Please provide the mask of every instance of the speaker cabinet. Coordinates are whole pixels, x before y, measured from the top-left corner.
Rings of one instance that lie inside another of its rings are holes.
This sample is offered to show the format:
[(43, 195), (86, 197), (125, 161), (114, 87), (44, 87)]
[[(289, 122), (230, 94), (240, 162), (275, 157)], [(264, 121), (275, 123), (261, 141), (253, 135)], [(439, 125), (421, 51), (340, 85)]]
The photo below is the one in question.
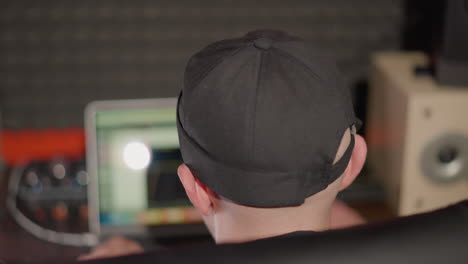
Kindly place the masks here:
[(468, 199), (468, 91), (467, 87), (455, 87), (441, 86), (424, 70), (428, 65), (428, 58), (421, 53), (398, 53), (379, 53), (373, 56), (368, 108), (368, 120), (366, 133), (369, 147), (368, 163), (371, 174), (378, 178), (384, 184), (390, 205), (401, 215), (409, 215), (439, 208), (464, 199)]

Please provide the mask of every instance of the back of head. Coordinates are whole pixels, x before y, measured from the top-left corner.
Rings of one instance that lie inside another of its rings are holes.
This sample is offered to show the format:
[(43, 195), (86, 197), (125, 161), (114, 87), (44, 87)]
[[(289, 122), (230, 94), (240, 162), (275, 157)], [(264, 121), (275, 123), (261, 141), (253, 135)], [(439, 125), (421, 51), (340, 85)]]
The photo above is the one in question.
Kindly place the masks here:
[(322, 52), (303, 40), (279, 31), (261, 30), (248, 33), (243, 38), (230, 39), (213, 43), (194, 55), (189, 61), (185, 73), (185, 83), (179, 98), (178, 109), (178, 127), (181, 151), (184, 161), (198, 180), (215, 193), (238, 204), (253, 207), (283, 207), (300, 205), (309, 197), (323, 190), (343, 173), (349, 162), (354, 146), (354, 136), (352, 136), (340, 159), (336, 162), (335, 157), (345, 131), (359, 124), (359, 120), (355, 117), (349, 92), (332, 60), (324, 56)]

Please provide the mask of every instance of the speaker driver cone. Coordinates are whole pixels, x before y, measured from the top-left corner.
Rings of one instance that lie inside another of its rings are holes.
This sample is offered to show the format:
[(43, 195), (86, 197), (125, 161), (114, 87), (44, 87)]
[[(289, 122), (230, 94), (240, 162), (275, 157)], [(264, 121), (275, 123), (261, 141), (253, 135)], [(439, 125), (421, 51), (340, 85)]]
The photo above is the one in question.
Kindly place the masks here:
[(422, 168), (424, 175), (428, 177), (432, 180), (441, 183), (447, 183), (455, 181), (467, 176), (468, 174), (468, 138), (462, 135), (456, 134), (448, 134), (437, 138), (429, 143), (423, 150), (421, 158)]

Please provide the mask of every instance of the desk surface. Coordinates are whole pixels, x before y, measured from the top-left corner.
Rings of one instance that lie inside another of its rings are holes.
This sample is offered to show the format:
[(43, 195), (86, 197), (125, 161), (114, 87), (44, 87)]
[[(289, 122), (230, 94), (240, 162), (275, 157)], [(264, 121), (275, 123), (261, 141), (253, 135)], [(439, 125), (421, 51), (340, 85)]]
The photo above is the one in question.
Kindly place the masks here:
[(20, 228), (8, 215), (3, 215), (0, 221), (0, 260), (2, 259), (7, 261), (11, 260), (22, 261), (34, 261), (50, 259), (72, 259), (88, 250), (85, 248), (70, 247), (62, 246), (39, 240)]

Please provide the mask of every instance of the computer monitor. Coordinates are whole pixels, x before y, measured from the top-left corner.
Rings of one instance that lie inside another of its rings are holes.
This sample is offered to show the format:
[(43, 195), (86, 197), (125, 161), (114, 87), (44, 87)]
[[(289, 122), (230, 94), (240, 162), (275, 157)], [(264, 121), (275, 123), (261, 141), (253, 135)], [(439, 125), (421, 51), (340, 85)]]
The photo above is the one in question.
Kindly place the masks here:
[(171, 97), (166, 99), (151, 99), (108, 101), (102, 101), (91, 103), (86, 110), (87, 165), (91, 180), (89, 193), (90, 211), (90, 228), (93, 233), (99, 236), (118, 235), (148, 235), (148, 227), (160, 227), (157, 233), (167, 236), (185, 233), (183, 226), (200, 224), (202, 220), (200, 215), (191, 205), (177, 176), (177, 168), (182, 162), (179, 146), (176, 123), (176, 99)]

